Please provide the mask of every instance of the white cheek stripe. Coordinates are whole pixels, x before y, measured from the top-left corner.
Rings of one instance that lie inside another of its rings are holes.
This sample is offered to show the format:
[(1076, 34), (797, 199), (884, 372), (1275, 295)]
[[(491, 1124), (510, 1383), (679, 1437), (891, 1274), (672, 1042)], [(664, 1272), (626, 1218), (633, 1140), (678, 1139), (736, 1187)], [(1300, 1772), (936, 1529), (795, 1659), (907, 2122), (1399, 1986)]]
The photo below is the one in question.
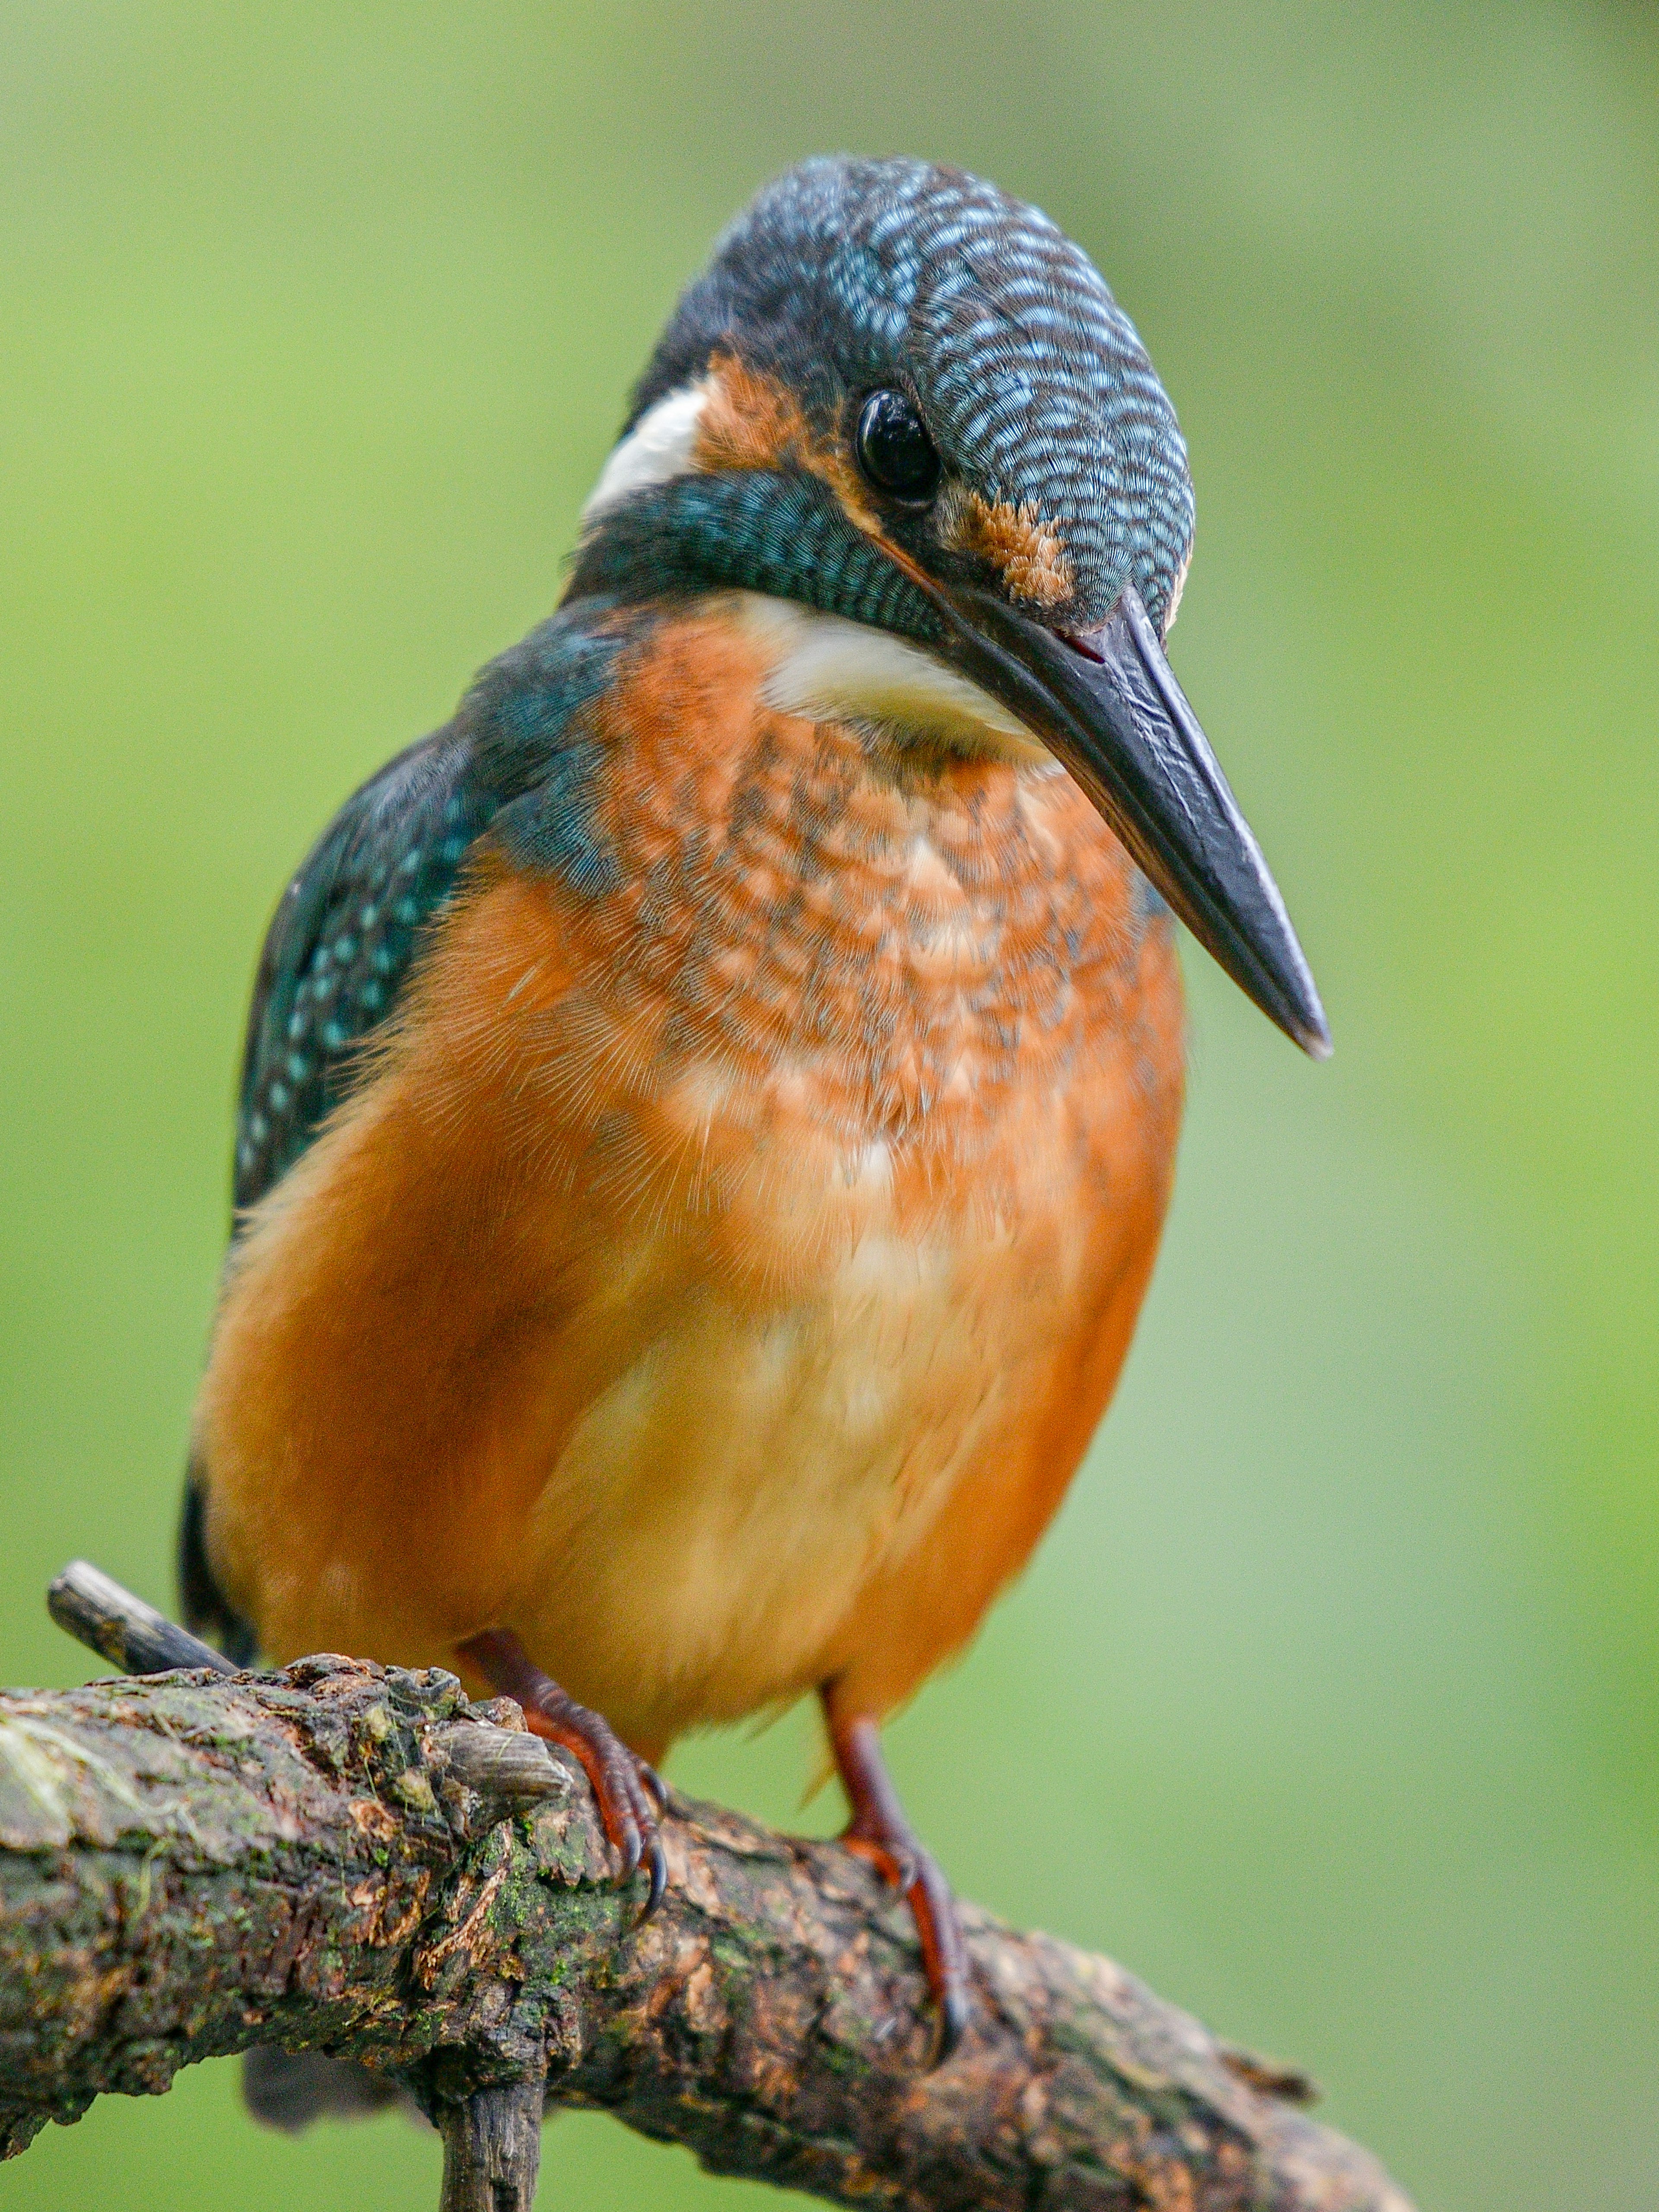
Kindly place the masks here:
[(584, 527), (634, 493), (691, 471), (699, 422), (711, 393), (711, 383), (706, 379), (668, 394), (656, 403), (611, 453), (580, 514)]

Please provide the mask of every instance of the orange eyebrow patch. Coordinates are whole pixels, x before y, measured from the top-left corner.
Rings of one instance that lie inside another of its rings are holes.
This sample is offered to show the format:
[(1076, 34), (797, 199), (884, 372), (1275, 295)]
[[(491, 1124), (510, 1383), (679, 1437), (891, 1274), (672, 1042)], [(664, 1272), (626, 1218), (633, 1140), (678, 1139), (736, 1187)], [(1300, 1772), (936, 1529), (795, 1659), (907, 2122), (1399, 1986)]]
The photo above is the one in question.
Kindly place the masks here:
[(999, 571), (1008, 591), (1016, 598), (1047, 610), (1063, 604), (1073, 595), (1075, 574), (1059, 532), (1030, 501), (1016, 507), (1006, 501), (991, 502), (975, 491), (964, 498), (953, 536), (957, 549), (985, 559)]

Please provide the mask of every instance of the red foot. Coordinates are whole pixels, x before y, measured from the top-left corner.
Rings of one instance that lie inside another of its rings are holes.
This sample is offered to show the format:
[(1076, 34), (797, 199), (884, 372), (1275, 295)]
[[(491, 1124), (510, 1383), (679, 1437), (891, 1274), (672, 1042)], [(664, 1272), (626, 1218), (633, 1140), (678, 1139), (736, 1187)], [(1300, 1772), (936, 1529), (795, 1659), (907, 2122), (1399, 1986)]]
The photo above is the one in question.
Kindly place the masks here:
[(933, 2063), (942, 2063), (959, 2044), (969, 2017), (968, 1958), (952, 1893), (937, 1862), (919, 1842), (907, 1820), (882, 1757), (876, 1723), (866, 1717), (841, 1717), (834, 1711), (830, 1692), (823, 1694), (835, 1759), (854, 1814), (842, 1839), (848, 1849), (873, 1865), (891, 1887), (904, 1893), (921, 1943), (925, 1972), (937, 2008), (939, 2027)]
[(624, 1745), (601, 1715), (579, 1704), (532, 1662), (514, 1633), (492, 1629), (459, 1646), (460, 1656), (483, 1674), (494, 1689), (520, 1703), (530, 1730), (573, 1753), (587, 1773), (607, 1835), (620, 1854), (624, 1881), (643, 1863), (648, 1866), (651, 1887), (641, 1918), (649, 1917), (660, 1903), (666, 1885), (666, 1866), (659, 1832), (659, 1819), (666, 1806), (666, 1790), (651, 1766)]

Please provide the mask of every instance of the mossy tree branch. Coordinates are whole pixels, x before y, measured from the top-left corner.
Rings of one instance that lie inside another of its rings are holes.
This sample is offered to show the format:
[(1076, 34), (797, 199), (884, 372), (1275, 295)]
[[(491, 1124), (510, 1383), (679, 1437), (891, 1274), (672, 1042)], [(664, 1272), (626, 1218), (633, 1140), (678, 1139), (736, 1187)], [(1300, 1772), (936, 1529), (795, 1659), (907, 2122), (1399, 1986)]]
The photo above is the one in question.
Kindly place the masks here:
[[(272, 1674), (226, 1674), (212, 1667), (0, 1696), (0, 2150), (21, 2151), (46, 2119), (75, 2120), (100, 2092), (159, 2093), (185, 2063), (264, 2044), (350, 2057), (409, 2087), (446, 2132), (446, 2206), (529, 2204), (539, 2100), (605, 2109), (652, 2137), (688, 2144), (709, 2167), (863, 2205), (1114, 2212), (1411, 2212), (1370, 2156), (1308, 2120), (1281, 2092), (1296, 2085), (1229, 2051), (1110, 1963), (964, 1909), (975, 1974), (974, 2019), (963, 2048), (930, 2070), (931, 2021), (909, 1919), (852, 1856), (676, 1798), (665, 1831), (672, 1883), (661, 1912), (639, 1925), (641, 1883), (618, 1892), (585, 1781), (522, 1731), (516, 1707), (469, 1705), (452, 1677), (319, 1656)], [(144, 1662), (190, 1647), (168, 1643), (126, 1645), (116, 1592), (99, 1648)]]

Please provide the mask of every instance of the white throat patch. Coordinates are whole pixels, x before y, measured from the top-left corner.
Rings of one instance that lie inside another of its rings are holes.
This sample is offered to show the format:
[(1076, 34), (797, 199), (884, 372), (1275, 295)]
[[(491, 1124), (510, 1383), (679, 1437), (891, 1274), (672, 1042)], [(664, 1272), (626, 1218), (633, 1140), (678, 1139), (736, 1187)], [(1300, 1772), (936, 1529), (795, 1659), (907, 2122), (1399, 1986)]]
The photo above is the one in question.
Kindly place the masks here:
[(996, 757), (1024, 766), (1058, 766), (1048, 750), (990, 695), (921, 648), (880, 629), (766, 595), (738, 593), (742, 623), (771, 662), (762, 691), (768, 703), (782, 711), (823, 720), (862, 723), (948, 746), (969, 756)]

